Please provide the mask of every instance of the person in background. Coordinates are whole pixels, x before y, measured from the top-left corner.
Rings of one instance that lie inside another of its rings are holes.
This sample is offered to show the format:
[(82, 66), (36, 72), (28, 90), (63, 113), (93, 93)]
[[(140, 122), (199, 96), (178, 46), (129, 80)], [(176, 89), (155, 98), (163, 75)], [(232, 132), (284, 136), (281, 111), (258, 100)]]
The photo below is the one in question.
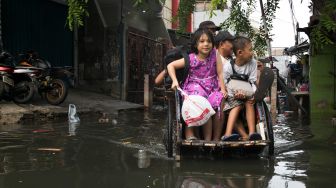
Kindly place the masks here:
[[(232, 58), (232, 46), (233, 48), (232, 42), (234, 38), (228, 31), (219, 31), (215, 37), (215, 47), (217, 50), (217, 51), (221, 58), (222, 62), (223, 65), (227, 63), (231, 64), (230, 63), (230, 61)], [(218, 127), (214, 127), (213, 133), (215, 139), (216, 138), (219, 140), (222, 134), (222, 132), (223, 126), (216, 126)], [(218, 124), (224, 125), (225, 115), (223, 110), (221, 110), (219, 118), (213, 121), (219, 121), (215, 123)], [(240, 128), (243, 126), (241, 121), (237, 122), (239, 121), (236, 122), (241, 124), (241, 126), (235, 126)]]
[[(163, 82), (167, 73), (166, 67), (164, 67), (164, 69), (155, 77), (154, 84), (157, 86), (161, 86), (159, 85), (163, 84)], [(171, 49), (175, 48), (171, 42), (169, 40), (165, 39), (163, 39), (159, 40), (159, 41), (167, 45), (167, 51), (169, 51)], [(164, 61), (164, 66), (168, 66), (165, 63)]]
[(233, 36), (227, 31), (219, 31), (215, 37), (215, 46), (219, 54), (221, 55), (222, 61), (224, 63), (228, 62), (229, 63), (232, 58), (232, 48), (233, 46), (232, 41), (234, 40), (234, 36)]
[(200, 29), (206, 29), (210, 31), (213, 35), (214, 36), (217, 34), (215, 33), (221, 29), (221, 27), (215, 25), (214, 22), (207, 20), (209, 21), (204, 21), (200, 23), (199, 28)]
[(260, 76), (262, 69), (263, 71), (264, 65), (261, 61), (262, 60), (257, 60), (257, 79), (256, 84), (258, 87), (259, 84)]

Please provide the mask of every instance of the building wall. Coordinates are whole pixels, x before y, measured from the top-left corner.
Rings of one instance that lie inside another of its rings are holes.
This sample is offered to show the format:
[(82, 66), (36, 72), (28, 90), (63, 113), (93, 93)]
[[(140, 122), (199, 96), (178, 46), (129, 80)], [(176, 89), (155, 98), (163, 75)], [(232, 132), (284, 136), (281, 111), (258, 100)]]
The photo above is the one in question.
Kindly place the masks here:
[(73, 66), (73, 34), (65, 25), (67, 13), (67, 9), (66, 5), (50, 1), (42, 0), (32, 0), (28, 1), (24, 0), (2, 0), (1, 3), (2, 10), (1, 11), (2, 17), (1, 24), (3, 44), (4, 49), (14, 55), (32, 50), (36, 51), (41, 57), (49, 61), (52, 66)]
[[(80, 86), (86, 89), (103, 93), (114, 96), (121, 99), (127, 99), (127, 95), (129, 86), (129, 74), (131, 66), (128, 61), (131, 57), (135, 56), (136, 49), (129, 49), (129, 41), (130, 31), (134, 36), (134, 31), (143, 36), (139, 38), (148, 40), (153, 42), (146, 42), (136, 41), (141, 45), (146, 44), (145, 46), (163, 38), (169, 39), (168, 33), (164, 24), (161, 12), (163, 8), (155, 4), (151, 5), (150, 9), (133, 7), (132, 1), (106, 0), (93, 0), (89, 2), (89, 10), (90, 16), (86, 19), (85, 26), (79, 30), (78, 34), (79, 58), (79, 80)], [(152, 51), (148, 51), (150, 57), (152, 57)], [(142, 63), (141, 57), (138, 63)], [(143, 76), (139, 76), (141, 81)], [(151, 72), (157, 72), (156, 69)]]
[(172, 29), (172, 0), (166, 0), (164, 6), (163, 5), (162, 16), (163, 20), (166, 28), (168, 29)]
[[(225, 9), (224, 11), (219, 10), (215, 10), (214, 13), (217, 15), (210, 18), (210, 11), (195, 11), (193, 14), (193, 21), (192, 25), (193, 31), (197, 30), (197, 27), (198, 29), (200, 23), (204, 21), (209, 20), (213, 21), (215, 24), (219, 26), (222, 23), (228, 18), (230, 13), (229, 9)], [(233, 32), (231, 31), (230, 31), (231, 33)]]
[[(194, 11), (192, 17), (192, 31), (194, 31), (198, 28), (200, 23), (204, 21), (209, 20), (213, 21), (218, 26), (224, 22), (230, 15), (230, 9), (228, 9), (228, 7), (226, 3), (221, 5), (217, 7), (217, 10), (213, 10), (215, 14), (210, 18), (210, 13), (211, 5), (210, 1), (205, 0), (201, 0), (196, 3)], [(255, 29), (259, 28), (260, 22), (261, 21), (257, 20), (261, 18), (256, 18), (250, 17), (250, 21), (253, 28)], [(229, 29), (228, 31), (232, 33), (236, 33), (234, 31)], [(227, 30), (227, 28), (222, 28), (223, 30)]]
[[(198, 28), (200, 23), (207, 20), (211, 20), (212, 21), (218, 26), (226, 20), (229, 16), (230, 12), (227, 8), (222, 11), (223, 10), (216, 10), (214, 11), (215, 15), (213, 15), (210, 19), (210, 14), (211, 4), (209, 1), (203, 0), (205, 1), (199, 1), (196, 3), (194, 11), (192, 17), (192, 32), (196, 31)], [(220, 7), (217, 8), (220, 9)], [(231, 33), (233, 32), (231, 31), (230, 31)]]
[(331, 118), (336, 116), (335, 103), (335, 93), (336, 81), (335, 77), (330, 74), (331, 73), (335, 74), (336, 70), (336, 45), (332, 46), (326, 47), (317, 54), (310, 57), (311, 62), (310, 67), (310, 100), (311, 118), (310, 128), (314, 136), (313, 140), (323, 143), (329, 142), (329, 139), (333, 137), (332, 134), (335, 133), (335, 127), (333, 127), (331, 122)]
[(310, 75), (310, 90), (311, 112), (312, 115), (317, 114), (324, 116), (329, 116), (336, 115), (335, 104), (335, 78), (329, 73), (331, 72), (335, 73), (336, 69), (336, 46), (327, 47), (319, 53), (311, 56)]
[(86, 23), (84, 27), (80, 29), (78, 33), (79, 37), (78, 45), (79, 47), (79, 84), (86, 89), (103, 93), (117, 97), (119, 97), (120, 93), (120, 50), (119, 52), (120, 42), (118, 39), (119, 33), (116, 24), (105, 25), (100, 13), (99, 10), (94, 1), (89, 1), (89, 10), (90, 16), (86, 19)]

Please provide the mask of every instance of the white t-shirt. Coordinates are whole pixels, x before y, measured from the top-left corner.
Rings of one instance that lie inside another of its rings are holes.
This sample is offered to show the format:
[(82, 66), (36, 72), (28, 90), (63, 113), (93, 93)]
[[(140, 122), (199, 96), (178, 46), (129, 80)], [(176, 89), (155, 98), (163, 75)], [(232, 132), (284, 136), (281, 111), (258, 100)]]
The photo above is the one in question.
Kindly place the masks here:
[[(256, 91), (256, 85), (255, 85), (257, 78), (257, 64), (255, 59), (252, 59), (250, 62), (244, 65), (240, 66), (234, 64), (234, 68), (237, 73), (240, 74), (245, 74), (249, 76), (249, 82), (253, 84), (252, 85), (253, 91)], [(233, 73), (233, 71), (231, 65), (230, 60), (226, 60), (226, 59), (222, 57), (223, 63), (223, 67), (224, 83), (227, 84), (227, 82), (230, 77)]]

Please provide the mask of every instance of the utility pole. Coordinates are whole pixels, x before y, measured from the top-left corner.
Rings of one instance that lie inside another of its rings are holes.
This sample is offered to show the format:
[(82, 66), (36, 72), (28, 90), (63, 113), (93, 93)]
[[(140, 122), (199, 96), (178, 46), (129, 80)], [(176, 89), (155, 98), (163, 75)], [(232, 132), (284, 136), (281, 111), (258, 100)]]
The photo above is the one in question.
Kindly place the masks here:
[(271, 87), (271, 97), (270, 95), (271, 101), (271, 109), (270, 109), (272, 117), (273, 123), (277, 122), (276, 121), (277, 113), (277, 84), (278, 74), (277, 69), (274, 69), (273, 68), (273, 62), (271, 44), (269, 34), (269, 32), (267, 28), (266, 18), (265, 14), (262, 0), (259, 0), (261, 9), (262, 18), (266, 35), (266, 41), (268, 49), (268, 56), (270, 63), (272, 69), (273, 69), (274, 75), (274, 79), (273, 83)]
[(273, 62), (272, 53), (271, 44), (270, 40), (269, 33), (266, 22), (266, 18), (263, 5), (263, 1), (261, 0), (259, 0), (260, 4), (262, 17), (264, 28), (266, 35), (266, 41), (268, 49), (268, 57), (270, 61), (271, 67), (272, 69), (273, 67)]
[(0, 1), (0, 51), (4, 50), (3, 49), (3, 45), (2, 34), (2, 27), (1, 12), (1, 0)]

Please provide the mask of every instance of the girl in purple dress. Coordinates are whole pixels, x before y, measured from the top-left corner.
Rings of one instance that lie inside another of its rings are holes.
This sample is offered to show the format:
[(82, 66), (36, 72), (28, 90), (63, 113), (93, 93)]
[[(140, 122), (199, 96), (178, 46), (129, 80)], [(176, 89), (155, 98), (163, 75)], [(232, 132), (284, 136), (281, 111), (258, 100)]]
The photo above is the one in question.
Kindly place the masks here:
[[(225, 88), (223, 79), (217, 79), (219, 78), (223, 78), (222, 63), (220, 57), (214, 48), (214, 42), (213, 35), (207, 30), (200, 29), (195, 32), (192, 40), (191, 49), (193, 53), (189, 54), (190, 64), (189, 73), (187, 78), (182, 87), (183, 90), (189, 95), (199, 95), (208, 99), (214, 110), (218, 110), (219, 115), (215, 114), (203, 127), (204, 140), (209, 141), (213, 139), (217, 141), (220, 140), (224, 118), (222, 111), (222, 100), (228, 96)], [(168, 72), (172, 80), (172, 88), (175, 89), (180, 86), (177, 79), (175, 70), (178, 69), (184, 68), (185, 62), (183, 58), (170, 63), (167, 67)], [(193, 127), (187, 127), (185, 133), (187, 141), (188, 140), (196, 139)]]

